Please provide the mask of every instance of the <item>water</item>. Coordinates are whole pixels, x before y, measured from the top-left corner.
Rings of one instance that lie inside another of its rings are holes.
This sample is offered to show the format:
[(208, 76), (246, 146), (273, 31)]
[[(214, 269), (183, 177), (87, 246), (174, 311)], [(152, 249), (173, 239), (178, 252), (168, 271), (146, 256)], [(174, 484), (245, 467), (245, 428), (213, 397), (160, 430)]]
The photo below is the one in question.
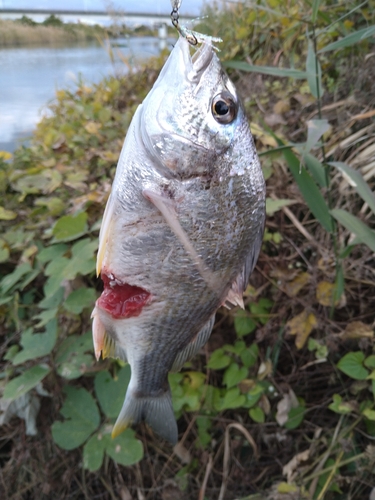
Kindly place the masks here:
[[(95, 45), (63, 47), (21, 47), (0, 49), (0, 150), (12, 151), (21, 143), (28, 139), (36, 124), (47, 111), (47, 105), (54, 97), (56, 89), (69, 87), (74, 88), (76, 82), (81, 78), (86, 82), (98, 83), (105, 76), (126, 72), (126, 67), (117, 56), (113, 65), (107, 52), (102, 46)], [(136, 37), (115, 41), (121, 46), (120, 50), (123, 55), (130, 58), (131, 63), (135, 65), (144, 60), (159, 53), (162, 47), (162, 41), (152, 37)], [(171, 47), (172, 40), (168, 40), (167, 46)], [(114, 48), (116, 54), (118, 49)]]

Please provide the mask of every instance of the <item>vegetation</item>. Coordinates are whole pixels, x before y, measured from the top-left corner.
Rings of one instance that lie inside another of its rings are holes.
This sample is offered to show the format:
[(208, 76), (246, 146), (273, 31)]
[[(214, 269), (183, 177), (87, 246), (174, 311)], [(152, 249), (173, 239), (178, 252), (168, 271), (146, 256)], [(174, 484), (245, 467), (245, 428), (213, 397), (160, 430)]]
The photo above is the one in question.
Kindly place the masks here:
[[(61, 44), (90, 41), (97, 41), (107, 37), (116, 38), (122, 36), (156, 36), (157, 30), (147, 26), (142, 25), (134, 28), (126, 26), (122, 21), (121, 17), (113, 17), (111, 25), (105, 28), (99, 25), (88, 25), (81, 23), (65, 23), (59, 18), (53, 15), (49, 15), (42, 23), (37, 23), (27, 16), (23, 16), (19, 19), (15, 20), (0, 20), (0, 47), (23, 45), (44, 45)], [(172, 28), (168, 32), (172, 34)]]
[(286, 500), (293, 499), (334, 500), (368, 498), (375, 483), (375, 392), (374, 305), (375, 198), (373, 193), (375, 164), (374, 3), (320, 2), (261, 0), (254, 6), (235, 4), (223, 13), (217, 5), (209, 11), (209, 23), (199, 29), (223, 37), (221, 54), (243, 97), (267, 180), (267, 226), (260, 260), (245, 294), (245, 311), (220, 311), (209, 345), (180, 373), (170, 375), (175, 413), (179, 419), (180, 441), (173, 452), (142, 425), (112, 441), (107, 434), (120, 408), (129, 378), (129, 368), (116, 361), (93, 362), (90, 313), (101, 286), (94, 273), (98, 229), (124, 136), (137, 104), (144, 98), (156, 77), (163, 60), (150, 61), (148, 67), (121, 80), (107, 79), (95, 87), (81, 83), (75, 92), (58, 90), (51, 115), (39, 124), (30, 147), (18, 149), (12, 159), (3, 151), (1, 163), (0, 252), (0, 294), (2, 351), (1, 482), (4, 498), (101, 498)]
[(20, 45), (47, 45), (89, 41), (93, 40), (97, 41), (98, 36), (102, 37), (106, 34), (106, 30), (102, 27), (98, 25), (93, 26), (74, 23), (64, 23), (54, 15), (50, 15), (43, 23), (37, 23), (25, 16), (18, 20), (0, 20), (0, 47)]

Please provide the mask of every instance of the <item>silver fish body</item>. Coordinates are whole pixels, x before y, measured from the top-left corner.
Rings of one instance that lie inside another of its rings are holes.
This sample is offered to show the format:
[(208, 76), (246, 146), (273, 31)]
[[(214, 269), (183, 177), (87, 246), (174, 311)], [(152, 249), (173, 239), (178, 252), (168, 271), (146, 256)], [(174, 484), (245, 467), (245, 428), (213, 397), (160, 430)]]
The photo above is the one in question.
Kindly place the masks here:
[(114, 436), (133, 423), (144, 420), (161, 436), (172, 443), (177, 442), (177, 427), (173, 412), (168, 381), (168, 371), (177, 370), (200, 349), (208, 339), (212, 329), (216, 310), (222, 305), (241, 305), (243, 293), (260, 251), (265, 220), (265, 185), (259, 161), (246, 117), (233, 85), (223, 70), (212, 46), (207, 42), (191, 57), (188, 41), (180, 37), (152, 89), (135, 114), (127, 134), (118, 164), (111, 194), (107, 204), (100, 233), (97, 269), (104, 281), (104, 290), (93, 311), (93, 335), (96, 355), (119, 357), (129, 362), (132, 373), (124, 404), (113, 431)]

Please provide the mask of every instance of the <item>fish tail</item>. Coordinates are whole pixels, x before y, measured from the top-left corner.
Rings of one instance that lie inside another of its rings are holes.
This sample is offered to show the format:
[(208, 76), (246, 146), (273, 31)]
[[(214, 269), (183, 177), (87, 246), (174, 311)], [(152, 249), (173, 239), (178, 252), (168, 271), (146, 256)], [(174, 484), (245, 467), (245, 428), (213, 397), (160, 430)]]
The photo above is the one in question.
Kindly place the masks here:
[(173, 445), (177, 444), (178, 435), (178, 431), (172, 405), (171, 395), (169, 390), (158, 396), (136, 396), (129, 387), (123, 406), (112, 431), (112, 437), (115, 438), (122, 432), (131, 425), (139, 422), (143, 420), (161, 437), (169, 442)]

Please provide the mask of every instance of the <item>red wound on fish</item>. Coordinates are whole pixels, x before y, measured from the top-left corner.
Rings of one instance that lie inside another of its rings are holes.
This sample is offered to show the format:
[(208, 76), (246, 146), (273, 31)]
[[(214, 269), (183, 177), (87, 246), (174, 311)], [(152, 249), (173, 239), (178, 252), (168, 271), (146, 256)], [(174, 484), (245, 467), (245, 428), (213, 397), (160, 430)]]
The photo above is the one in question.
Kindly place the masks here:
[(100, 297), (97, 302), (98, 306), (108, 312), (112, 317), (117, 319), (135, 317), (141, 313), (142, 309), (149, 301), (150, 293), (140, 287), (127, 284), (119, 284), (113, 275), (108, 276), (102, 272), (101, 277), (104, 283), (104, 289)]

